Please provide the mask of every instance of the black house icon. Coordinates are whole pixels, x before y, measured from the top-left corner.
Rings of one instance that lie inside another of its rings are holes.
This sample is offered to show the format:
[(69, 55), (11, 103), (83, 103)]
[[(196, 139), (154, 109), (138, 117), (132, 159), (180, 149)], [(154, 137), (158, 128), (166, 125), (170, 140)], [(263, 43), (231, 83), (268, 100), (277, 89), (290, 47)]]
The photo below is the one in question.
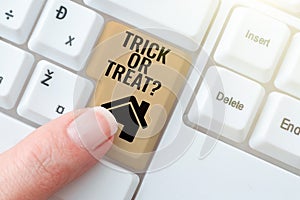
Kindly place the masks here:
[(107, 109), (114, 115), (118, 122), (119, 123), (123, 125), (123, 128), (119, 136), (121, 138), (129, 142), (133, 142), (134, 139), (140, 127), (144, 129), (148, 127), (148, 125), (145, 119), (145, 116), (148, 110), (150, 105), (148, 102), (142, 101), (140, 105), (138, 104), (137, 100), (134, 96), (130, 96), (115, 101), (103, 104), (101, 106)]

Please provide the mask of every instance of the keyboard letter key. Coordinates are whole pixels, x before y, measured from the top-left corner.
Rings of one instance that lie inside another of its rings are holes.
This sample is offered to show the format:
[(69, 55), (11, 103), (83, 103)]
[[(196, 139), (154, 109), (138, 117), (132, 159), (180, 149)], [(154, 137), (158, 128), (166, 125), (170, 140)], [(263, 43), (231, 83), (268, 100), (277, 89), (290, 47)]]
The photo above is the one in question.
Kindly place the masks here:
[(22, 116), (40, 125), (42, 125), (53, 119), (60, 117), (61, 115), (76, 109), (85, 107), (94, 87), (91, 82), (85, 79), (52, 64), (45, 61), (40, 61), (28, 85), (18, 108), (18, 113)]
[(86, 60), (92, 49), (104, 22), (103, 18), (95, 12), (68, 0), (52, 0), (47, 2), (40, 19), (28, 44), (30, 49), (44, 56), (62, 64), (74, 70), (80, 71), (84, 66)]
[(289, 39), (290, 31), (286, 25), (270, 17), (264, 15), (248, 8), (237, 8), (233, 13), (231, 17), (216, 51), (214, 57), (216, 62), (263, 83), (268, 82), (271, 78)]

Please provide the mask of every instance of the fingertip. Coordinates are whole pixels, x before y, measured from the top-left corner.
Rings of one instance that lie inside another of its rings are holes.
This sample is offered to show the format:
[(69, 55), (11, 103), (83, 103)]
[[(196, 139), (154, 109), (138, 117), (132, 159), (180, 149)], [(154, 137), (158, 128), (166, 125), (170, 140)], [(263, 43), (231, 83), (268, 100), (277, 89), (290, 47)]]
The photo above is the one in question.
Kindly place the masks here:
[[(22, 199), (23, 195), (30, 196), (30, 199), (45, 199), (76, 178), (81, 175), (98, 162), (106, 153), (112, 145), (113, 140), (113, 136), (117, 130), (118, 125), (112, 114), (108, 110), (98, 107), (96, 108), (90, 108), (72, 112), (65, 115), (58, 119), (52, 121), (36, 130), (13, 148), (7, 152), (3, 156), (1, 160), (5, 159), (9, 161), (4, 164), (0, 162), (0, 177), (4, 177), (8, 181), (4, 187), (9, 195), (7, 199)], [(17, 190), (13, 187), (16, 185), (20, 186)]]
[(87, 110), (86, 112), (79, 116), (71, 123), (67, 129), (68, 134), (75, 144), (90, 151), (94, 150), (100, 146), (116, 133), (118, 129), (118, 125), (116, 120), (112, 114), (109, 111), (102, 107), (96, 107)]

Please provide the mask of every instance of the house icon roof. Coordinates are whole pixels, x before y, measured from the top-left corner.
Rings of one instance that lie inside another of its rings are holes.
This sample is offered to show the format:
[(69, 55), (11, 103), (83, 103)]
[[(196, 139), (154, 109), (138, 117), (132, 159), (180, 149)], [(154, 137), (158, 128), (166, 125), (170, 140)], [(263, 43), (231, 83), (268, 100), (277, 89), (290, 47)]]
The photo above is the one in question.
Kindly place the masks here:
[(103, 107), (107, 109), (114, 115), (118, 122), (119, 123), (123, 125), (123, 128), (119, 137), (129, 142), (133, 142), (134, 139), (140, 127), (144, 129), (148, 127), (148, 125), (145, 119), (145, 116), (149, 108), (150, 104), (143, 100), (139, 106), (137, 99), (133, 96), (129, 96), (124, 98), (107, 103), (100, 105)]

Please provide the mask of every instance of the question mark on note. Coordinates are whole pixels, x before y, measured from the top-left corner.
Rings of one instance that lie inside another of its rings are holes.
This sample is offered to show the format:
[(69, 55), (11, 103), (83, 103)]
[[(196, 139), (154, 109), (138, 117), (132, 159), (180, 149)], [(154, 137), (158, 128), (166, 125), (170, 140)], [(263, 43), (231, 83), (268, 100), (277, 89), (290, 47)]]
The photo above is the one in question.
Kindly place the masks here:
[(152, 97), (156, 91), (160, 89), (162, 85), (161, 82), (160, 82), (156, 80), (156, 81), (153, 82), (153, 85), (157, 86), (153, 88), (151, 93), (150, 94)]

